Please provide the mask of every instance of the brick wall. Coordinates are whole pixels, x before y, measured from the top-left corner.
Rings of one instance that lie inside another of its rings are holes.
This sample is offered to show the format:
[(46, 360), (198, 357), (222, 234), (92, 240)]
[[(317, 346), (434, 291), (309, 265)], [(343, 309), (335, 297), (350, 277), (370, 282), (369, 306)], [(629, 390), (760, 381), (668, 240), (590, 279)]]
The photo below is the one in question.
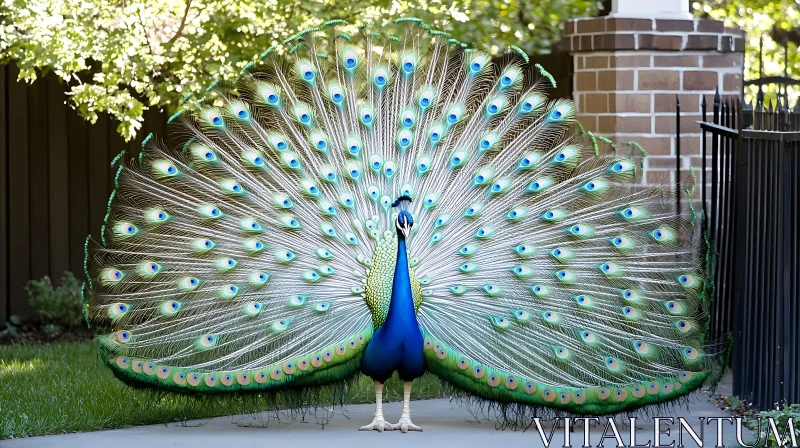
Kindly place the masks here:
[(617, 143), (636, 141), (650, 154), (646, 159), (644, 179), (653, 182), (675, 181), (675, 104), (677, 95), (681, 105), (681, 142), (682, 170), (688, 171), (690, 165), (698, 169), (702, 166), (700, 151), (701, 136), (699, 127), (701, 99), (705, 94), (709, 112), (712, 107), (714, 93), (718, 86), (720, 95), (741, 95), (744, 41), (741, 31), (724, 28), (721, 21), (703, 20), (617, 19), (604, 17), (567, 21), (563, 46), (573, 55), (575, 71), (573, 95), (580, 120), (584, 127)]

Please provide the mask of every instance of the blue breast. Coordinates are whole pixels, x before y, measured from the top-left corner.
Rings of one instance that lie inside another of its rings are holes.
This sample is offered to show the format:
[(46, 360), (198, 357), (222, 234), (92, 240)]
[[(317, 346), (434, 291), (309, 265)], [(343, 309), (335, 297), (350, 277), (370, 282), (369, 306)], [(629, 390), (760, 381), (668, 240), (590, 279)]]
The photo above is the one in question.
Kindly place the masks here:
[(426, 365), (423, 355), (423, 338), (415, 313), (408, 264), (405, 238), (400, 234), (398, 238), (398, 251), (394, 275), (390, 305), (385, 324), (376, 331), (369, 343), (362, 360), (361, 371), (377, 381), (384, 382), (396, 369), (403, 380), (410, 381), (425, 374)]

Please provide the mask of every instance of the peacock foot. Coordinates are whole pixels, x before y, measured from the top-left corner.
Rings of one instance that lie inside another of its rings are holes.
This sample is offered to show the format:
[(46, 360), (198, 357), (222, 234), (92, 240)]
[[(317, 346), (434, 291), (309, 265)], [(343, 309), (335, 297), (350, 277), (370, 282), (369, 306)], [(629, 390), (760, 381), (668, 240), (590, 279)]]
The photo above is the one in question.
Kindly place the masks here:
[(402, 416), (397, 424), (391, 424), (391, 429), (399, 429), (403, 433), (410, 431), (422, 431), (422, 428), (420, 426), (416, 425), (411, 421), (410, 416)]
[(393, 425), (385, 421), (382, 416), (376, 416), (370, 424), (360, 427), (359, 431), (368, 431), (375, 430), (379, 432), (388, 431), (395, 429)]

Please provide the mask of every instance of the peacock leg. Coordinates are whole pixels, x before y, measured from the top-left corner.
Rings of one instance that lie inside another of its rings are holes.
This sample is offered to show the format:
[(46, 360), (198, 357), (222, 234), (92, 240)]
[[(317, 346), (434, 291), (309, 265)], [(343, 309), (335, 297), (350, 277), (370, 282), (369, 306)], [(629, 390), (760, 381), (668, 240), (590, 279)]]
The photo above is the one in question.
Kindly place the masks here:
[(375, 382), (376, 402), (376, 407), (373, 420), (370, 424), (360, 427), (360, 431), (368, 431), (375, 430), (379, 432), (390, 431), (394, 429), (392, 425), (384, 420), (382, 408), (382, 398), (383, 384), (376, 380)]
[(404, 381), (404, 401), (401, 416), (399, 422), (391, 425), (391, 429), (399, 429), (403, 433), (410, 431), (422, 431), (421, 427), (416, 425), (411, 421), (409, 405), (413, 381)]

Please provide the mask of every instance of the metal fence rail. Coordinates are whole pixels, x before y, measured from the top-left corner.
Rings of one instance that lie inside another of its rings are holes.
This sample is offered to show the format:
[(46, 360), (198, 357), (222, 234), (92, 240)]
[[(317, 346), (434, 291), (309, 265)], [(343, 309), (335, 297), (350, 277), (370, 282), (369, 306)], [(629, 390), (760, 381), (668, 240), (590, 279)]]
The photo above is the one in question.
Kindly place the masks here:
[[(703, 171), (701, 175), (704, 232), (709, 241), (715, 291), (711, 307), (710, 333), (712, 338), (721, 338), (730, 333), (734, 339), (731, 367), (734, 375), (734, 393), (760, 409), (772, 408), (776, 403), (800, 403), (800, 262), (798, 256), (800, 249), (798, 210), (800, 204), (800, 108), (791, 110), (784, 104), (743, 106), (738, 99), (720, 99), (718, 95), (714, 99), (711, 121), (706, 121), (706, 104), (702, 104), (704, 120), (700, 123), (703, 134)], [(710, 179), (710, 194), (705, 191)], [(706, 172), (706, 158), (711, 164)]]

